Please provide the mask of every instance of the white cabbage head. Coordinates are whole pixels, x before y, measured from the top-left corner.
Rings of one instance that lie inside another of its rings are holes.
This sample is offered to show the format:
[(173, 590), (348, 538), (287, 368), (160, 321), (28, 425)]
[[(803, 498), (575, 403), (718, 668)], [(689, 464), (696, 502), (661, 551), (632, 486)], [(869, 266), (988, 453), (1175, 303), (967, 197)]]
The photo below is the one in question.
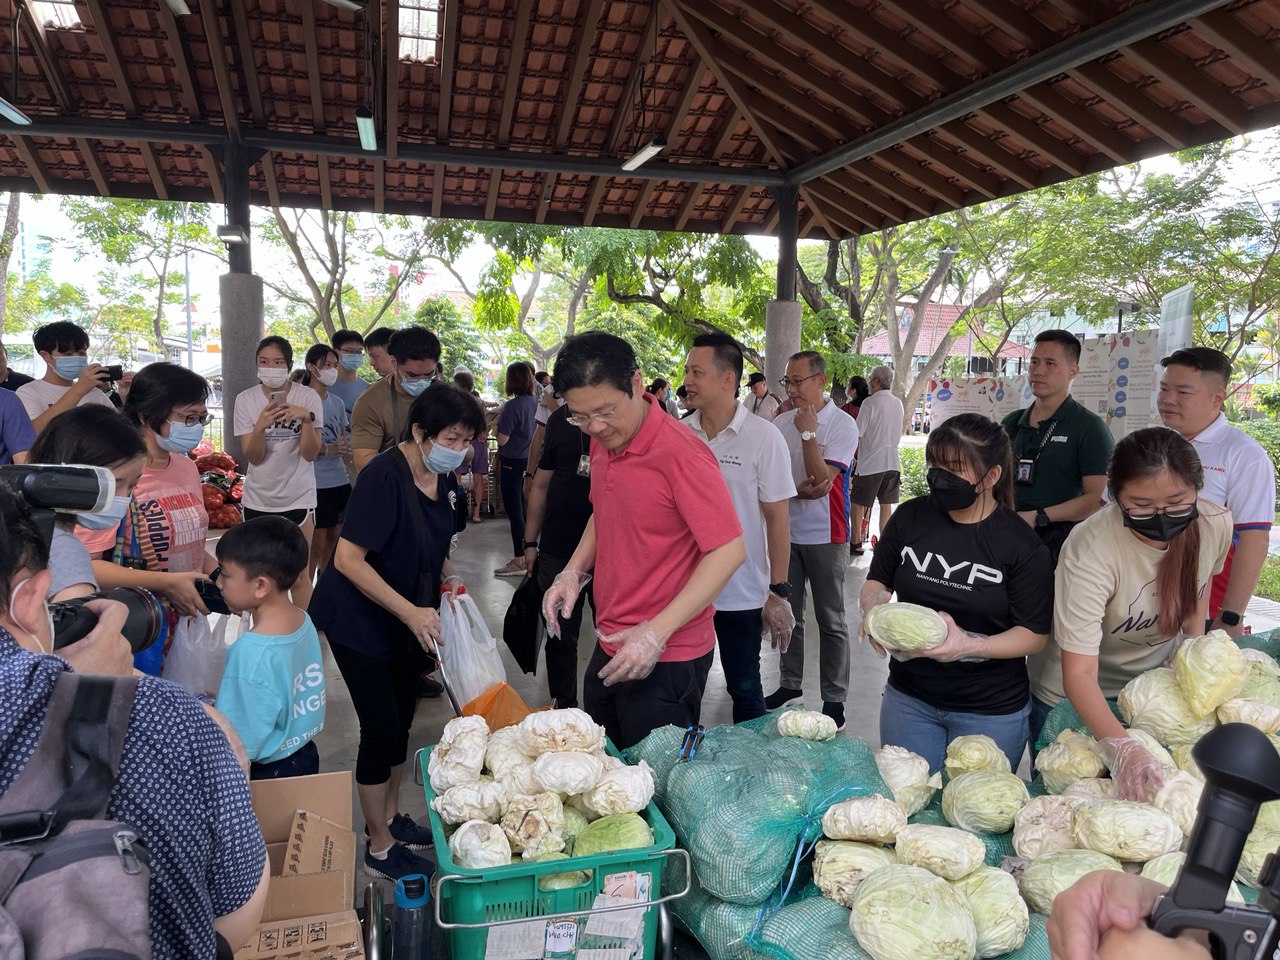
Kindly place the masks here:
[(1188, 744), (1175, 747), (1170, 751), (1178, 769), (1189, 774), (1203, 782), (1204, 776), (1191, 754), (1194, 744)]
[(1170, 747), (1194, 743), (1218, 724), (1212, 712), (1200, 719), (1194, 714), (1172, 668), (1163, 667), (1147, 671), (1134, 678), (1123, 688), (1118, 697), (1118, 706), (1127, 725), (1150, 733), (1162, 744)]
[(903, 806), (910, 817), (930, 804), (936, 791), (942, 787), (941, 773), (930, 775), (928, 762), (923, 758), (900, 746), (888, 745), (874, 754), (880, 776), (892, 792), (896, 802)]
[(1117, 789), (1114, 781), (1108, 778), (1086, 778), (1070, 784), (1062, 793), (1061, 796), (1083, 799), (1117, 799)]
[(816, 845), (813, 863), (814, 881), (827, 898), (845, 907), (851, 907), (854, 894), (863, 879), (877, 869), (898, 862), (892, 849), (872, 844), (858, 842), (821, 840)]
[(1068, 729), (1063, 731), (1054, 742), (1048, 745), (1036, 755), (1035, 763), (1047, 790), (1055, 794), (1061, 793), (1072, 783), (1078, 780), (1103, 777), (1107, 769), (1099, 753), (1096, 741), (1092, 737)]
[(533, 772), (541, 791), (567, 795), (584, 793), (592, 789), (599, 780), (603, 771), (603, 765), (600, 759), (590, 754), (571, 751), (554, 751), (541, 754), (533, 763)]
[(882, 867), (862, 881), (855, 895), (849, 922), (850, 930), (861, 948), (874, 960), (974, 960), (977, 934), (972, 913), (964, 897), (949, 884), (925, 870), (901, 864)]
[(583, 804), (602, 816), (626, 813), (639, 813), (648, 806), (655, 792), (655, 781), (652, 769), (642, 760), (637, 766), (623, 766), (604, 774), (593, 788), (583, 796)]
[(523, 795), (531, 795), (542, 792), (543, 788), (535, 775), (533, 762), (527, 761), (508, 767), (505, 777), (497, 780), (503, 787), (508, 797)]
[(1168, 814), (1178, 826), (1185, 836), (1190, 836), (1196, 820), (1200, 800), (1205, 782), (1188, 773), (1180, 770), (1167, 778), (1164, 784), (1156, 794), (1152, 805)]
[(506, 799), (506, 791), (502, 785), (492, 781), (482, 780), (451, 788), (431, 801), (431, 806), (440, 816), (444, 823), (452, 825), (464, 823), (470, 820), (481, 820), (494, 823), (500, 818), (503, 805)]
[(1134, 739), (1138, 740), (1157, 762), (1171, 770), (1176, 769), (1176, 764), (1170, 752), (1164, 748), (1153, 735), (1142, 729), (1131, 729), (1127, 734)]
[(1170, 815), (1148, 804), (1121, 800), (1091, 800), (1078, 808), (1075, 815), (1074, 830), (1077, 842), (1081, 847), (1109, 855), (1120, 861), (1142, 863), (1161, 855), (1179, 849), (1184, 839), (1184, 833)]
[(603, 727), (595, 723), (588, 714), (577, 708), (533, 712), (518, 725), (524, 739), (525, 749), (532, 757), (554, 751), (576, 751), (588, 753), (603, 749), (605, 742), (605, 732)]
[(1266, 734), (1274, 734), (1280, 730), (1280, 706), (1260, 699), (1244, 698), (1235, 698), (1227, 701), (1218, 708), (1216, 715), (1219, 723), (1244, 723), (1254, 727)]
[(1045, 795), (1032, 798), (1015, 815), (1012, 841), (1017, 856), (1031, 861), (1052, 851), (1076, 848), (1073, 825), (1075, 809), (1084, 802), (1084, 799), (1065, 795)]
[(482, 820), (473, 820), (463, 824), (454, 832), (449, 841), (450, 852), (454, 862), (459, 866), (468, 869), (480, 869), (509, 865), (512, 853), (508, 839), (501, 827)]
[(823, 833), (829, 839), (859, 841), (886, 844), (894, 843), (899, 833), (907, 824), (907, 813), (901, 805), (878, 795), (855, 798), (834, 804), (824, 813), (822, 821)]
[(518, 726), (507, 726), (491, 734), (485, 752), (484, 766), (497, 781), (504, 780), (515, 767), (532, 762), (534, 758), (525, 751), (523, 734)]
[(945, 641), (948, 630), (946, 623), (934, 610), (920, 605), (902, 602), (886, 602), (870, 609), (864, 617), (863, 625), (867, 634), (886, 649), (902, 651), (914, 651), (930, 649), (939, 646)]
[(777, 721), (777, 728), (779, 736), (792, 737), (816, 741), (824, 741), (834, 739), (838, 732), (835, 720), (818, 711), (800, 710), (789, 710), (780, 715)]
[(1027, 905), (1020, 894), (1017, 882), (1008, 872), (983, 865), (962, 879), (953, 882), (953, 886), (963, 894), (973, 915), (977, 936), (975, 957), (979, 960), (1001, 956), (1021, 948), (1029, 930), (1030, 920)]
[(1019, 883), (1023, 895), (1034, 912), (1048, 915), (1052, 913), (1053, 902), (1057, 895), (1070, 887), (1083, 876), (1094, 871), (1105, 870), (1124, 871), (1122, 865), (1112, 857), (1095, 851), (1075, 849), (1050, 852), (1032, 861), (1023, 871)]
[(1011, 766), (1008, 758), (991, 737), (984, 735), (963, 735), (952, 740), (947, 749), (945, 767), (949, 776), (954, 778), (967, 773), (978, 771), (1011, 772)]
[(1225, 702), (1236, 697), (1250, 674), (1250, 666), (1240, 649), (1225, 631), (1215, 630), (1203, 636), (1185, 640), (1176, 653), (1173, 667), (1177, 681), (1185, 696), (1193, 716), (1202, 719), (1211, 715)]
[(956, 880), (967, 875), (984, 863), (987, 849), (981, 839), (966, 831), (949, 827), (914, 823), (899, 831), (895, 849), (900, 863), (921, 867), (947, 880)]
[(428, 773), (432, 789), (440, 795), (452, 787), (479, 780), (484, 763), (485, 753), (489, 737), (488, 723), (481, 717), (460, 717), (449, 721), (444, 728), (439, 743), (432, 749), (428, 763)]
[[(1175, 851), (1156, 858), (1143, 865), (1140, 876), (1162, 884), (1167, 887), (1172, 887), (1185, 860), (1186, 854), (1181, 851)], [(1236, 884), (1232, 882), (1229, 887), (1226, 898), (1228, 902), (1239, 903), (1245, 902)]]
[(1026, 784), (1013, 773), (979, 770), (957, 776), (948, 783), (942, 794), (942, 809), (945, 819), (954, 826), (979, 834), (1002, 834), (1011, 831), (1017, 813), (1029, 799)]
[(1258, 878), (1267, 856), (1280, 850), (1280, 832), (1261, 826), (1256, 826), (1248, 838), (1242, 853), (1235, 878), (1242, 883), (1255, 888), (1259, 887)]
[(501, 826), (508, 839), (513, 852), (521, 853), (526, 860), (534, 860), (543, 854), (562, 852), (565, 845), (564, 836), (565, 822), (561, 800), (555, 793), (544, 792), (531, 796), (518, 796), (510, 798), (505, 805)]

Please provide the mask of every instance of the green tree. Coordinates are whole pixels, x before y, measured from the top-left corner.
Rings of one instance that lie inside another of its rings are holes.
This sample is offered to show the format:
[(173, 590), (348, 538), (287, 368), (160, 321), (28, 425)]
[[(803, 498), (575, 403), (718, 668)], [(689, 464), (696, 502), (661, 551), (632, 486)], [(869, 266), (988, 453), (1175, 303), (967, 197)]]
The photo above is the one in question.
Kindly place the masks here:
[(477, 374), (482, 370), (485, 360), (479, 349), (481, 338), (479, 332), (471, 321), (461, 313), (455, 303), (446, 296), (423, 300), (414, 312), (413, 322), (433, 330), (440, 340), (442, 347), (442, 366), (447, 372), (459, 365), (464, 366)]

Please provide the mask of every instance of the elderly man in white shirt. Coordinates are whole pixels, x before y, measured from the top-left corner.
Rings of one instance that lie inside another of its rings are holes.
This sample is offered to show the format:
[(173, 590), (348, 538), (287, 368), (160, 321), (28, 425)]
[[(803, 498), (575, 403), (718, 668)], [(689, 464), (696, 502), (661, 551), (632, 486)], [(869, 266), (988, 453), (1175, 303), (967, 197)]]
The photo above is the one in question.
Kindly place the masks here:
[(902, 434), (904, 407), (902, 401), (892, 393), (893, 375), (891, 368), (881, 365), (872, 369), (868, 377), (870, 395), (861, 404), (857, 419), (859, 442), (851, 493), (854, 517), (850, 539), (852, 554), (863, 553), (861, 539), (864, 517), (879, 500), (880, 506), (878, 525), (881, 537), (900, 497), (900, 461), (898, 449)]

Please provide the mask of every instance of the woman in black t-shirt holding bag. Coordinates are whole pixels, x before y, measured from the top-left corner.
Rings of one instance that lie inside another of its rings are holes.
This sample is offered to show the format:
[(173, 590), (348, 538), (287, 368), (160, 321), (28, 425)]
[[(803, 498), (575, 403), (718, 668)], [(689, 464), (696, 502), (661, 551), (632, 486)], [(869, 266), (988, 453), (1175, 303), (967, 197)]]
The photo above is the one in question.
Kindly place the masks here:
[(881, 711), (881, 742), (907, 748), (925, 758), (934, 772), (942, 768), (947, 745), (959, 735), (986, 734), (998, 744), (1016, 771), (1028, 737), (1030, 694), (1026, 657), (1042, 649), (1052, 625), (1053, 573), (1049, 554), (1037, 535), (1013, 510), (1011, 446), (1001, 424), (974, 413), (951, 417), (931, 433), (926, 449), (930, 495), (903, 503), (894, 514), (877, 547), (861, 597), (862, 614), (891, 598), (937, 609), (950, 628), (946, 642), (931, 650), (893, 656)]

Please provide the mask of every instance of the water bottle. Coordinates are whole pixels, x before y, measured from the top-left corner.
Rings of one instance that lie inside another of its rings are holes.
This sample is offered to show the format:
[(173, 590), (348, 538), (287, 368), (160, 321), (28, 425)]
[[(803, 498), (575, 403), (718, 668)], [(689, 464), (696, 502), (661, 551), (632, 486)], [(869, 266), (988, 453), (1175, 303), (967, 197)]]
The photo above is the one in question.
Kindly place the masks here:
[(427, 877), (421, 874), (413, 874), (396, 881), (392, 927), (391, 960), (431, 960), (429, 890)]

